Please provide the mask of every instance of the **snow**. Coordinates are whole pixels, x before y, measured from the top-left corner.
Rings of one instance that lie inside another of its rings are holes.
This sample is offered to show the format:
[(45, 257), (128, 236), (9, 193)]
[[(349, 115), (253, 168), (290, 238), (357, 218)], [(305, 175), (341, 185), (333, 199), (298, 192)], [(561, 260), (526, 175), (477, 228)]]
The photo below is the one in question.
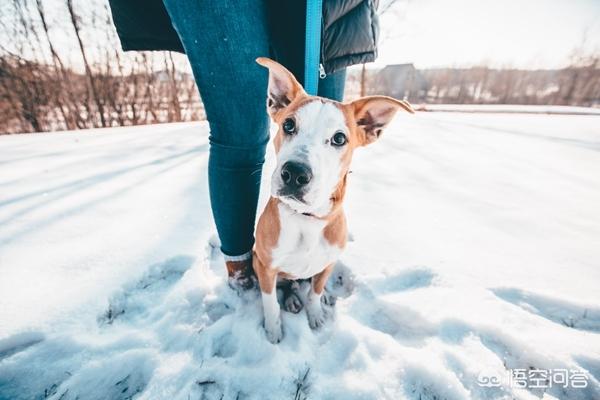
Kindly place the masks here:
[(583, 107), (575, 106), (560, 106), (552, 105), (548, 106), (538, 105), (524, 105), (502, 104), (422, 104), (414, 107), (421, 111), (465, 112), (482, 113), (522, 113), (545, 114), (587, 115), (600, 115), (600, 108)]
[[(240, 296), (227, 287), (222, 257), (215, 247), (206, 183), (207, 127), (205, 123), (171, 124), (102, 130), (0, 137), (0, 399), (222, 399), (452, 399), (533, 398), (584, 399), (600, 398), (600, 144), (600, 119), (587, 115), (481, 114), (435, 112), (399, 116), (380, 141), (355, 153), (346, 204), (352, 239), (328, 285), (330, 319), (321, 331), (311, 331), (304, 314), (283, 313), (284, 340), (275, 346), (265, 339), (259, 296), (253, 291)], [(574, 369), (586, 373), (587, 388), (522, 389), (503, 381), (499, 388), (478, 385), (482, 376), (506, 377), (507, 369)], [(265, 202), (273, 159), (269, 153), (261, 203)]]

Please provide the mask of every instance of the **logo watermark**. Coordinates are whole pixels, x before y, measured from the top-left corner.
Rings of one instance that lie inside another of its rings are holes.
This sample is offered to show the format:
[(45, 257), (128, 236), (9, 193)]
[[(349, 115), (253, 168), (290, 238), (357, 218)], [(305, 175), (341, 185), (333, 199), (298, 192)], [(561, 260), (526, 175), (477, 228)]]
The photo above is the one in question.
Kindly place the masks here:
[(584, 371), (571, 369), (512, 369), (506, 370), (502, 373), (486, 371), (482, 371), (477, 378), (478, 385), (484, 387), (503, 387), (534, 389), (545, 389), (554, 387), (571, 388), (586, 388), (588, 385), (588, 377)]

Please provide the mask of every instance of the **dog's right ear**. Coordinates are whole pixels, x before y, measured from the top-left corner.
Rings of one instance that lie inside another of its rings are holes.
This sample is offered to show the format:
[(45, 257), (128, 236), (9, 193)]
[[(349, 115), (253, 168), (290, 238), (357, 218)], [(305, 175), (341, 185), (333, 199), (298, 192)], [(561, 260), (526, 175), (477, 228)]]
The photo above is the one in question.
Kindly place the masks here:
[(266, 57), (260, 57), (256, 59), (257, 63), (269, 69), (269, 75), (267, 101), (267, 107), (271, 116), (274, 117), (277, 112), (286, 107), (298, 96), (306, 93), (305, 92), (292, 73), (280, 64)]

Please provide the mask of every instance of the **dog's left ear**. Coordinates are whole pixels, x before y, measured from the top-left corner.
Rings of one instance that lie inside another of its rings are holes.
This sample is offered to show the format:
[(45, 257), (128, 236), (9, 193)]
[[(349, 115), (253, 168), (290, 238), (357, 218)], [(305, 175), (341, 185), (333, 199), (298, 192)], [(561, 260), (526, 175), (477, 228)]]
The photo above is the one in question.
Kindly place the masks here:
[(380, 136), (384, 129), (392, 119), (398, 110), (403, 109), (410, 113), (415, 113), (409, 102), (398, 100), (385, 96), (367, 96), (358, 99), (349, 104), (352, 108), (362, 141), (362, 145), (367, 145), (377, 140)]
[(280, 64), (266, 57), (260, 57), (256, 59), (257, 63), (269, 69), (268, 93), (267, 98), (267, 107), (272, 117), (280, 110), (287, 106), (298, 96), (305, 93), (302, 87), (298, 82), (292, 73)]

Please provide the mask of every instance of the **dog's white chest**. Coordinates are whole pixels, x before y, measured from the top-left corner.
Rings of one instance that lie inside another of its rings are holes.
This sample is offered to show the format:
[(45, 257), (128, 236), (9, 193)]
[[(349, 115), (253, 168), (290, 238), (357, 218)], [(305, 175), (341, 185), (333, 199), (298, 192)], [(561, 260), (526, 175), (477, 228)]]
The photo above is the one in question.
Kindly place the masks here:
[(325, 239), (323, 232), (325, 221), (295, 213), (283, 204), (278, 204), (281, 228), (277, 244), (272, 251), (272, 265), (280, 270), (298, 279), (310, 278), (320, 272), (328, 265), (336, 261), (341, 251), (340, 247), (331, 244)]

